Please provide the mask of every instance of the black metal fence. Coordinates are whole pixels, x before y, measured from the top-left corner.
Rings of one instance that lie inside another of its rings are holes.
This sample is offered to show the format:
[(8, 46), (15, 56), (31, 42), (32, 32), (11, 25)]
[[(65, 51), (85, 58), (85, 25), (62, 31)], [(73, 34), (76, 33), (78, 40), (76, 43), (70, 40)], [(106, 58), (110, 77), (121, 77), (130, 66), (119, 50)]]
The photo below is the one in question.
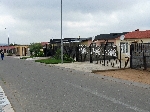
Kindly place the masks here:
[[(75, 43), (73, 44), (64, 44), (63, 49), (63, 53), (66, 54), (74, 59), (78, 62), (82, 62), (89, 61), (90, 63), (94, 63), (93, 62), (98, 64), (102, 64), (104, 66), (108, 66), (115, 67), (117, 64), (118, 68), (119, 68), (121, 64), (121, 62), (119, 58), (118, 60), (118, 55), (117, 46), (107, 45), (107, 43), (100, 46), (94, 45), (96, 44), (91, 44), (90, 46), (82, 45), (79, 44), (81, 43)], [(49, 51), (51, 56), (54, 56), (55, 55), (57, 50), (59, 49), (59, 51), (61, 46), (58, 44), (57, 46), (53, 46), (48, 50), (46, 51)]]
[(109, 45), (96, 46), (95, 44), (91, 44), (89, 47), (84, 45), (79, 45), (79, 60), (82, 61), (91, 61), (89, 62), (96, 61), (105, 60), (114, 59), (118, 58), (117, 46), (107, 46)]
[(135, 69), (136, 68), (142, 68), (146, 69), (150, 67), (150, 43), (132, 43), (130, 47), (130, 56), (131, 54), (130, 61), (130, 67)]

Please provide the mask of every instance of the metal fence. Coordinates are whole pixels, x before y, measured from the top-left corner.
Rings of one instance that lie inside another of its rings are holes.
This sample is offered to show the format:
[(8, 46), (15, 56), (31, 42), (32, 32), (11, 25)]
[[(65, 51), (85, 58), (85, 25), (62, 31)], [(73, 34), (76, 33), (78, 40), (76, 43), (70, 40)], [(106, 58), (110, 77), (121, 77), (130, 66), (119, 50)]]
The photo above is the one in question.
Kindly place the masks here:
[[(95, 45), (97, 44), (92, 44), (89, 46), (79, 44), (81, 43), (78, 43), (74, 44), (66, 44), (63, 46), (64, 50), (63, 48), (63, 53), (66, 54), (71, 57), (76, 61), (78, 62), (82, 62), (89, 61), (90, 63), (94, 63), (93, 62), (97, 64), (100, 64), (104, 66), (109, 66), (114, 67), (121, 68), (121, 65), (123, 65), (123, 67), (127, 67), (126, 66), (125, 62), (124, 62), (120, 60), (120, 55), (118, 58), (118, 52), (119, 52), (121, 51), (117, 51), (117, 46), (115, 45), (108, 45), (107, 43), (100, 46)], [(51, 55), (51, 56), (55, 55), (57, 50), (60, 49), (60, 45), (55, 46), (51, 47), (51, 50), (48, 50), (52, 52)], [(121, 53), (120, 54), (121, 56)]]
[(150, 67), (150, 43), (132, 43), (130, 47), (130, 56), (131, 54), (130, 61), (130, 67), (135, 69), (136, 68), (142, 68), (146, 69)]

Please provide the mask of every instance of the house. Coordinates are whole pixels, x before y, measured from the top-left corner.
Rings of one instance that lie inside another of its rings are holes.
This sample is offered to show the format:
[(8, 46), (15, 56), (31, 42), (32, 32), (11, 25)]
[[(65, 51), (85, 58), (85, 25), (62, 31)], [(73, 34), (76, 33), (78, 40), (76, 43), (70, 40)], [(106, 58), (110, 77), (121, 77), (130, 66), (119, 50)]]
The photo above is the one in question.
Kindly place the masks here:
[[(71, 46), (69, 45), (73, 45), (77, 43), (84, 44), (82, 43), (85, 39), (86, 41), (86, 38), (66, 38), (62, 39), (64, 47), (66, 45)], [(60, 46), (61, 44), (61, 39), (51, 39), (49, 43), (53, 45), (54, 46)]]
[[(83, 44), (89, 46), (90, 46), (92, 42), (92, 44), (96, 44), (98, 46), (103, 45), (112, 46), (114, 46), (112, 47), (117, 46), (117, 55), (119, 60), (120, 58), (124, 60), (125, 59), (126, 61), (126, 57), (130, 57), (130, 47), (131, 43), (150, 43), (150, 30), (142, 31), (141, 32), (138, 28), (137, 30), (130, 32), (114, 33), (106, 34), (102, 34), (98, 35), (93, 38), (94, 37), (82, 38), (66, 38), (62, 39), (65, 47), (66, 44), (66, 46), (69, 45), (69, 46), (73, 44)], [(53, 46), (60, 46), (61, 42), (61, 39), (51, 39), (50, 42)], [(125, 37), (121, 39), (120, 37)]]
[(84, 38), (81, 42), (82, 45), (90, 46), (91, 42), (92, 44), (92, 39), (94, 38), (91, 37), (87, 37), (89, 38)]
[(16, 55), (23, 56), (29, 56), (30, 55), (29, 50), (29, 46), (27, 45), (16, 45), (13, 47), (15, 47), (14, 51), (12, 53)]
[[(150, 30), (140, 31), (138, 28), (137, 30), (130, 32), (129, 32), (125, 34), (124, 35), (124, 39), (122, 40), (121, 41), (119, 36), (116, 40), (116, 45), (120, 45), (121, 43), (121, 51), (122, 55), (121, 56), (123, 60), (125, 57), (130, 57), (130, 45), (133, 43), (150, 43)], [(118, 50), (120, 50), (119, 47)]]
[[(107, 42), (108, 47), (110, 44), (110, 46), (115, 45), (117, 46), (118, 56), (119, 59), (120, 57), (121, 56), (121, 59), (126, 60), (125, 56), (126, 57), (130, 57), (130, 45), (133, 43), (150, 43), (150, 30), (140, 31), (138, 28), (137, 30), (130, 32), (117, 33), (103, 34), (97, 35), (92, 43), (94, 43), (99, 46), (100, 45), (105, 45)], [(120, 38), (123, 34), (124, 38), (121, 40)], [(121, 55), (120, 54), (121, 51)]]
[(117, 54), (119, 55), (117, 55), (119, 59), (120, 57), (120, 51), (119, 53), (120, 49), (119, 45), (120, 47), (120, 43), (121, 39), (120, 41), (120, 36), (124, 35), (130, 32), (124, 32), (122, 33), (114, 33), (106, 34), (102, 34), (95, 36), (95, 38), (92, 42), (92, 43), (97, 45), (98, 46), (102, 46), (107, 45), (108, 46), (112, 46), (116, 45), (117, 47), (117, 52), (118, 50)]
[(6, 55), (9, 53), (20, 56), (24, 56), (29, 55), (29, 48), (28, 50), (29, 46), (27, 45), (20, 45), (10, 46), (6, 45), (4, 46), (0, 46), (0, 50), (3, 50)]
[(114, 33), (106, 34), (102, 34), (95, 36), (95, 38), (93, 42), (94, 43), (99, 46), (99, 45), (103, 45), (106, 44), (107, 41), (107, 45), (117, 45), (117, 40), (116, 39), (122, 35), (124, 35), (128, 33), (129, 32), (124, 32), (122, 33)]
[(125, 40), (129, 42), (130, 43), (150, 43), (150, 30), (141, 31), (138, 29), (129, 33), (125, 34)]

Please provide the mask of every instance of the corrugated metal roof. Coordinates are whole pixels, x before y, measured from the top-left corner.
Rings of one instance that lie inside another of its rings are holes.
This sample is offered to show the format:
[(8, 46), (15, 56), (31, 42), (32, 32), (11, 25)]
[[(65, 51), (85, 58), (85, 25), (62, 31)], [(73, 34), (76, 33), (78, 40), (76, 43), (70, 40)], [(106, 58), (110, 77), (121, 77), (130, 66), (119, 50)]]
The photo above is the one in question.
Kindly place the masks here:
[(122, 35), (124, 35), (128, 33), (129, 32), (124, 32), (122, 33), (114, 33), (106, 34), (102, 34), (95, 36), (95, 37), (94, 41), (99, 40), (109, 40), (117, 38), (121, 36)]

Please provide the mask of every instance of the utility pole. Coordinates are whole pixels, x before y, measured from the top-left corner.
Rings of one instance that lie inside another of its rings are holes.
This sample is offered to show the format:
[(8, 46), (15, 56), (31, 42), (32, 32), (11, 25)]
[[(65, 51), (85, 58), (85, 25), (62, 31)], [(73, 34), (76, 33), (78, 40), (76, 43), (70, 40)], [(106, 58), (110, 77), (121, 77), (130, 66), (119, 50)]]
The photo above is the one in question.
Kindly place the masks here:
[(9, 34), (8, 36), (8, 54), (9, 52)]

